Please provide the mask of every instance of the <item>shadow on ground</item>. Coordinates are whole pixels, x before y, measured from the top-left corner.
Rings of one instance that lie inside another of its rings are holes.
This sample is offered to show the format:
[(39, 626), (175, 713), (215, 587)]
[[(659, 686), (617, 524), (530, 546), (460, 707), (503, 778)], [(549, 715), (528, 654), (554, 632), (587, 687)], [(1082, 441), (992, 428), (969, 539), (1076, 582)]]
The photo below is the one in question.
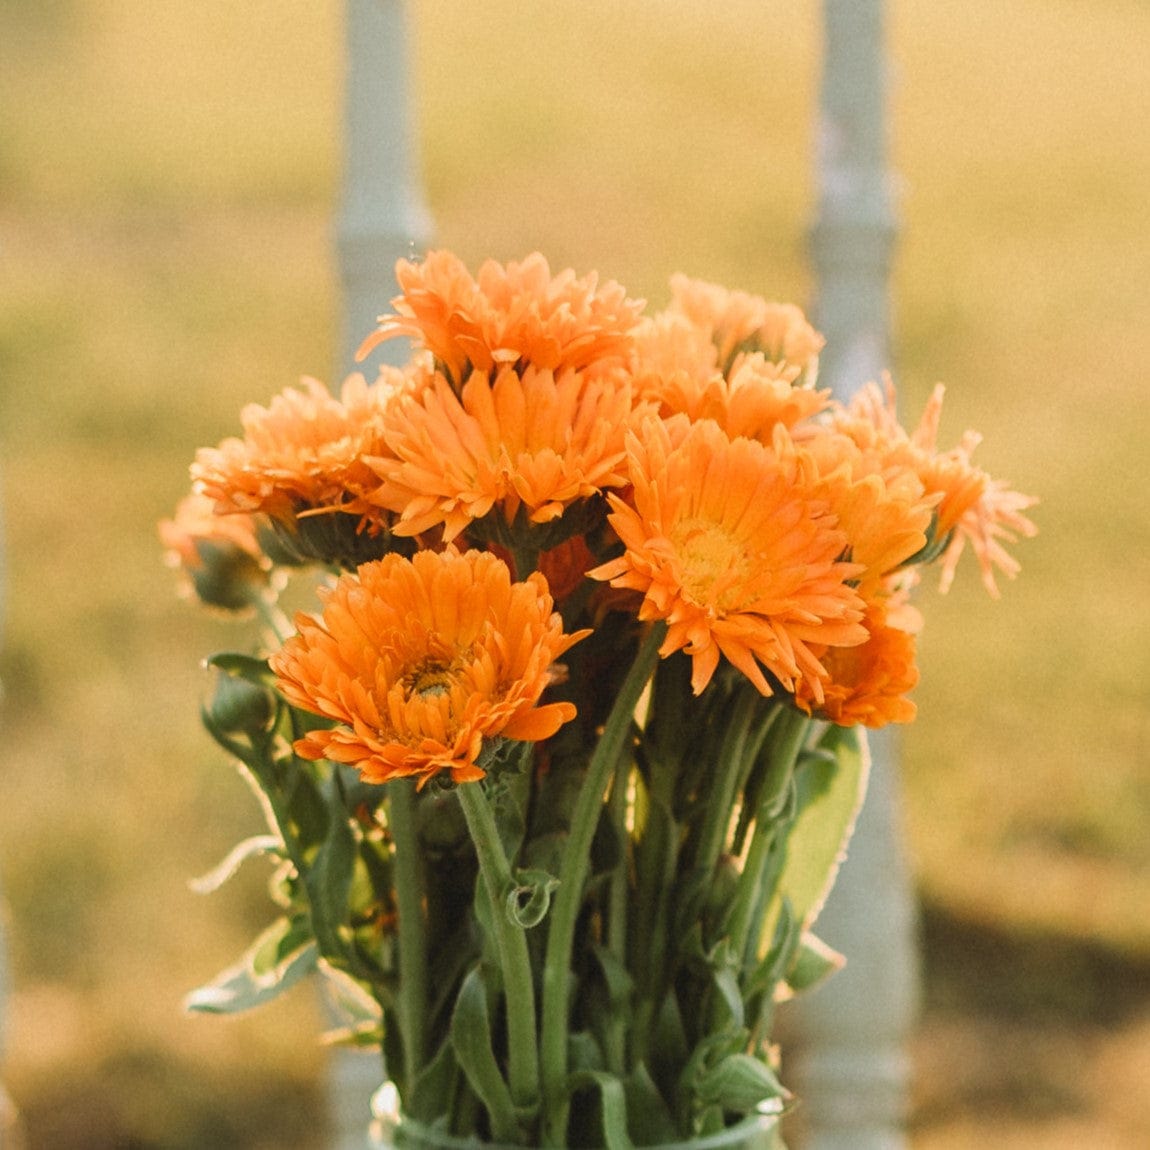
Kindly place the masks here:
[[(914, 1150), (955, 1150), (973, 1145), (1050, 1150), (1087, 1146), (1094, 1150), (1140, 1150), (1150, 1142), (1150, 956), (1123, 956), (1092, 941), (1013, 931), (1003, 924), (968, 921), (929, 904), (922, 911), (924, 994), (922, 1020), (913, 1047), (915, 1080), (910, 1127)], [(26, 1150), (288, 1150), (317, 1150), (324, 1142), (322, 1097), (316, 1083), (274, 1081), (256, 1066), (240, 1080), (228, 1075), (203, 1076), (157, 1049), (115, 1053), (90, 1067), (81, 1081), (61, 1082), (22, 1102)]]
[(925, 996), (922, 1022), (914, 1046), (915, 1086), (911, 1126), (916, 1149), (984, 1144), (970, 1139), (992, 1137), (998, 1147), (1090, 1146), (1092, 1150), (1139, 1150), (1150, 1142), (1150, 956), (1118, 954), (1093, 941), (1038, 933), (1019, 933), (1002, 924), (965, 920), (930, 905), (921, 914)]

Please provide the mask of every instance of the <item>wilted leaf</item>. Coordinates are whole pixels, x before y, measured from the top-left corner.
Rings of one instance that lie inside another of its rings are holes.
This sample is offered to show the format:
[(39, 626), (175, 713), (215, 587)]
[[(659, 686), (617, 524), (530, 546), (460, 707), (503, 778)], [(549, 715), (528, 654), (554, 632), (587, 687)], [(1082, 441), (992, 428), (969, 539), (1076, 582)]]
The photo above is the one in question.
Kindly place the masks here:
[(304, 918), (290, 919), (285, 917), (279, 919), (260, 935), (238, 963), (224, 971), (210, 983), (192, 992), (185, 1000), (185, 1009), (207, 1013), (237, 1013), (270, 1001), (287, 990), (315, 968), (319, 953)]

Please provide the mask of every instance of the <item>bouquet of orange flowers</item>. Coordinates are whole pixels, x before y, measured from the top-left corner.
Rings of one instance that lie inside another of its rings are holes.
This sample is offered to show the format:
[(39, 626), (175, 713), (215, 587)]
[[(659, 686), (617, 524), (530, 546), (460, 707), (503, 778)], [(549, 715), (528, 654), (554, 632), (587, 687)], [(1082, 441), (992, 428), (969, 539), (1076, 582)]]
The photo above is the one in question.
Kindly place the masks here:
[[(865, 789), (866, 757), (858, 728), (912, 720), (919, 614), (910, 600), (926, 564), (937, 563), (947, 584), (967, 543), (989, 588), (1017, 567), (1002, 545), (1034, 531), (1021, 497), (973, 464), (974, 435), (939, 450), (940, 388), (913, 432), (899, 424), (892, 383), (866, 385), (845, 405), (816, 387), (821, 338), (797, 308), (676, 276), (668, 309), (651, 316), (617, 284), (550, 270), (542, 256), (470, 272), (451, 253), (397, 265), (402, 292), (362, 350), (399, 335), (416, 348), (407, 366), (346, 379), (337, 397), (313, 379), (241, 414), (244, 435), (196, 455), (193, 492), (161, 532), (205, 603), (262, 619), (261, 645), (209, 659), (218, 679), (204, 722), (252, 782), (267, 814), (268, 832), (241, 844), (201, 885), (213, 888), (251, 854), (278, 860), (271, 891), (280, 913), (240, 962), (189, 998), (192, 1009), (233, 1012), (268, 1000), (317, 968), (334, 980), (351, 1014), (341, 1040), (379, 1047), (408, 1137), (456, 1136), (514, 1145), (628, 1147), (703, 1138), (781, 1108), (786, 1097), (770, 1035), (774, 1004), (834, 971), (842, 960), (810, 933)], [(288, 581), (314, 583), (319, 607), (288, 622), (277, 605)]]

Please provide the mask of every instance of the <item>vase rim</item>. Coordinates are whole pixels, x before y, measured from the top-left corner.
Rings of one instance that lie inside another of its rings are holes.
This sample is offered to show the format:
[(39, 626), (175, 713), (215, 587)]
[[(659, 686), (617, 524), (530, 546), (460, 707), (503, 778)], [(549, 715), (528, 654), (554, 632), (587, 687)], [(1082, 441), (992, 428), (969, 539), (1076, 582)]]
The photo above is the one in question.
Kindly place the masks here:
[[(396, 1104), (399, 1100), (388, 1082), (377, 1094), (373, 1103), (376, 1119), (376, 1133), (379, 1146), (398, 1146), (395, 1135), (405, 1130), (417, 1141), (444, 1150), (523, 1150), (522, 1146), (504, 1143), (487, 1142), (472, 1136), (452, 1135), (427, 1124), (403, 1115)], [(634, 1150), (719, 1150), (727, 1146), (736, 1145), (755, 1130), (768, 1131), (779, 1121), (779, 1111), (765, 1109), (746, 1116), (738, 1122), (712, 1134), (669, 1142), (635, 1144)]]

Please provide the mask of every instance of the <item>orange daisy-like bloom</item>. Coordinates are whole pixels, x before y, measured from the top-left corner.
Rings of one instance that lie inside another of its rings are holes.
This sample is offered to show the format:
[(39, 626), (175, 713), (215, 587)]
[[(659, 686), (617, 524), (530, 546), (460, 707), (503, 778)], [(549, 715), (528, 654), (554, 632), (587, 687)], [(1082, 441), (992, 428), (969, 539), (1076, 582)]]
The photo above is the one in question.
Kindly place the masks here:
[(1018, 572), (1021, 566), (1006, 550), (1002, 543), (1012, 543), (1020, 537), (1033, 537), (1037, 532), (1037, 526), (1023, 513), (1037, 502), (1034, 498), (1011, 490), (1003, 482), (991, 479), (977, 503), (965, 512), (940, 559), (942, 572), (940, 585), (943, 592), (950, 588), (955, 568), (968, 541), (980, 565), (983, 584), (992, 596), (998, 597), (995, 568), (1012, 579)]
[(621, 360), (644, 303), (629, 299), (621, 286), (613, 281), (600, 285), (594, 273), (579, 279), (570, 268), (553, 276), (545, 258), (537, 252), (518, 263), (485, 262), (474, 279), (457, 257), (446, 251), (430, 252), (421, 264), (400, 260), (395, 271), (403, 293), (392, 301), (396, 313), (380, 317), (380, 327), (360, 347), (361, 358), (386, 339), (406, 335), (430, 350), (455, 388), (461, 386), (471, 369), (491, 373), (504, 366), (531, 364), (542, 369), (582, 368), (604, 360)]
[(555, 371), (565, 368), (580, 368), (605, 360), (622, 360), (631, 334), (643, 310), (645, 301), (629, 299), (623, 287), (612, 280), (601, 285), (595, 272), (580, 278), (570, 268), (553, 276), (545, 258), (536, 252), (520, 262), (503, 265), (490, 259), (481, 266), (476, 279), (490, 310), (485, 332), (492, 354), (492, 366), (512, 362), (513, 353), (520, 362)]
[(585, 372), (567, 369), (557, 373), (529, 366), (521, 373), (505, 367), (492, 378), (485, 372), (472, 372), (458, 395), (441, 372), (424, 377), (419, 387), (394, 404), (386, 423), (387, 456), (368, 459), (382, 481), (370, 499), (399, 516), (392, 529), (399, 535), (416, 535), (442, 523), (446, 542), (497, 507), (510, 525), (523, 507), (531, 523), (540, 524), (559, 518), (570, 504), (625, 483), (624, 434), (632, 418), (631, 383), (623, 373), (596, 369)]
[(863, 568), (856, 581), (864, 597), (869, 598), (879, 584), (926, 548), (940, 494), (928, 494), (913, 471), (888, 470), (884, 472), (867, 469), (872, 462), (851, 439), (820, 422), (803, 428), (796, 448), (803, 460), (813, 466), (815, 492), (826, 500), (847, 537), (849, 559)]
[(761, 297), (676, 274), (671, 281), (673, 299), (672, 308), (709, 333), (717, 348), (719, 362), (725, 371), (731, 364), (738, 352), (757, 350), (784, 369), (792, 381), (802, 378), (807, 385), (813, 384), (817, 372), (818, 356), (825, 343), (823, 336), (812, 327), (800, 309), (794, 305), (770, 302)]
[(683, 413), (693, 422), (703, 419), (715, 420), (731, 438), (748, 437), (770, 444), (776, 424), (791, 428), (819, 413), (828, 406), (830, 392), (795, 385), (799, 368), (772, 361), (762, 352), (736, 354), (726, 374), (718, 369), (718, 350), (709, 333), (677, 313), (666, 313), (645, 322), (635, 336), (631, 365), (638, 397), (655, 403), (663, 417)]
[(242, 514), (223, 516), (215, 515), (212, 501), (198, 492), (192, 492), (178, 503), (173, 518), (160, 521), (159, 532), (169, 565), (183, 569), (196, 594), (205, 604), (231, 611), (244, 610), (252, 605), (252, 597), (268, 586), (270, 564), (260, 546), (252, 517)]
[(380, 327), (359, 347), (358, 358), (362, 359), (381, 343), (397, 336), (408, 337), (427, 349), (452, 380), (461, 381), (471, 356), (486, 357), (482, 329), (486, 308), (475, 280), (460, 259), (448, 251), (431, 251), (419, 264), (400, 259), (396, 265), (396, 278), (402, 293), (391, 301), (396, 313), (379, 317)]
[(942, 453), (936, 449), (944, 390), (941, 384), (935, 388), (917, 427), (908, 435), (897, 419), (894, 385), (888, 375), (881, 390), (874, 382), (861, 389), (844, 408), (836, 409), (833, 425), (855, 442), (886, 477), (908, 472), (917, 476), (927, 494), (938, 497), (934, 538), (946, 541), (942, 573), (943, 591), (951, 584), (955, 565), (968, 541), (979, 561), (985, 586), (992, 595), (998, 594), (994, 576), (995, 567), (1012, 578), (1019, 566), (1002, 545), (1036, 533), (1035, 525), (1023, 512), (1035, 504), (1034, 498), (1014, 492), (975, 465), (971, 457), (981, 438), (974, 432), (967, 432), (956, 447)]
[(671, 381), (685, 375), (687, 382), (684, 386), (689, 394), (702, 389), (714, 378), (721, 375), (717, 349), (708, 329), (700, 327), (680, 313), (666, 311), (640, 321), (633, 333), (629, 367), (639, 386), (649, 379), (651, 387), (658, 387), (661, 381)]
[(640, 619), (665, 619), (669, 624), (661, 655), (682, 649), (693, 658), (692, 687), (697, 694), (706, 687), (722, 654), (766, 695), (773, 693), (762, 667), (791, 691), (800, 675), (816, 684), (827, 676), (814, 651), (815, 646), (858, 644), (866, 640), (862, 600), (848, 582), (860, 569), (839, 559), (847, 540), (822, 502), (815, 499), (794, 459), (785, 459), (756, 441), (729, 438), (712, 422), (647, 420), (629, 442), (629, 473), (634, 488), (627, 502), (612, 493), (610, 520), (626, 551), (588, 574), (643, 594)]
[(352, 511), (358, 514), (373, 513), (362, 497), (377, 484), (375, 473), (363, 462), (363, 457), (383, 451), (383, 418), (391, 399), (407, 385), (401, 372), (386, 367), (375, 385), (368, 385), (362, 375), (348, 376), (337, 399), (320, 381), (303, 379), (303, 390), (288, 388), (266, 407), (249, 403), (240, 414), (245, 437), (225, 439), (218, 448), (200, 449), (191, 470), (197, 490), (214, 502), (217, 513), (261, 513), (289, 524), (303, 511)]
[(915, 635), (894, 625), (881, 605), (872, 605), (866, 620), (869, 636), (866, 642), (855, 646), (831, 648), (824, 653), (822, 660), (830, 678), (818, 684), (819, 692), (806, 679), (798, 682), (794, 702), (807, 713), (843, 726), (862, 725), (871, 728), (912, 721), (916, 713), (916, 705), (906, 697), (918, 682)]
[(445, 770), (456, 783), (476, 781), (486, 773), (478, 761), (486, 745), (498, 738), (536, 742), (549, 737), (576, 713), (568, 702), (539, 705), (540, 696), (552, 679), (552, 663), (587, 632), (565, 635), (542, 575), (513, 583), (507, 565), (490, 552), (442, 552), (420, 551), (410, 561), (393, 553), (343, 576), (322, 594), (324, 605), (321, 617), (297, 616), (298, 631), (271, 660), (280, 690), (292, 704), (337, 722), (334, 728), (312, 731), (294, 744), (300, 756), (355, 765), (367, 782), (382, 783), (398, 777), (417, 776), (420, 785)]
[(776, 424), (791, 429), (821, 412), (828, 404), (831, 391), (797, 386), (779, 369), (779, 365), (759, 352), (737, 359), (730, 373), (725, 401), (726, 411), (722, 424), (730, 437), (743, 436), (770, 443)]

